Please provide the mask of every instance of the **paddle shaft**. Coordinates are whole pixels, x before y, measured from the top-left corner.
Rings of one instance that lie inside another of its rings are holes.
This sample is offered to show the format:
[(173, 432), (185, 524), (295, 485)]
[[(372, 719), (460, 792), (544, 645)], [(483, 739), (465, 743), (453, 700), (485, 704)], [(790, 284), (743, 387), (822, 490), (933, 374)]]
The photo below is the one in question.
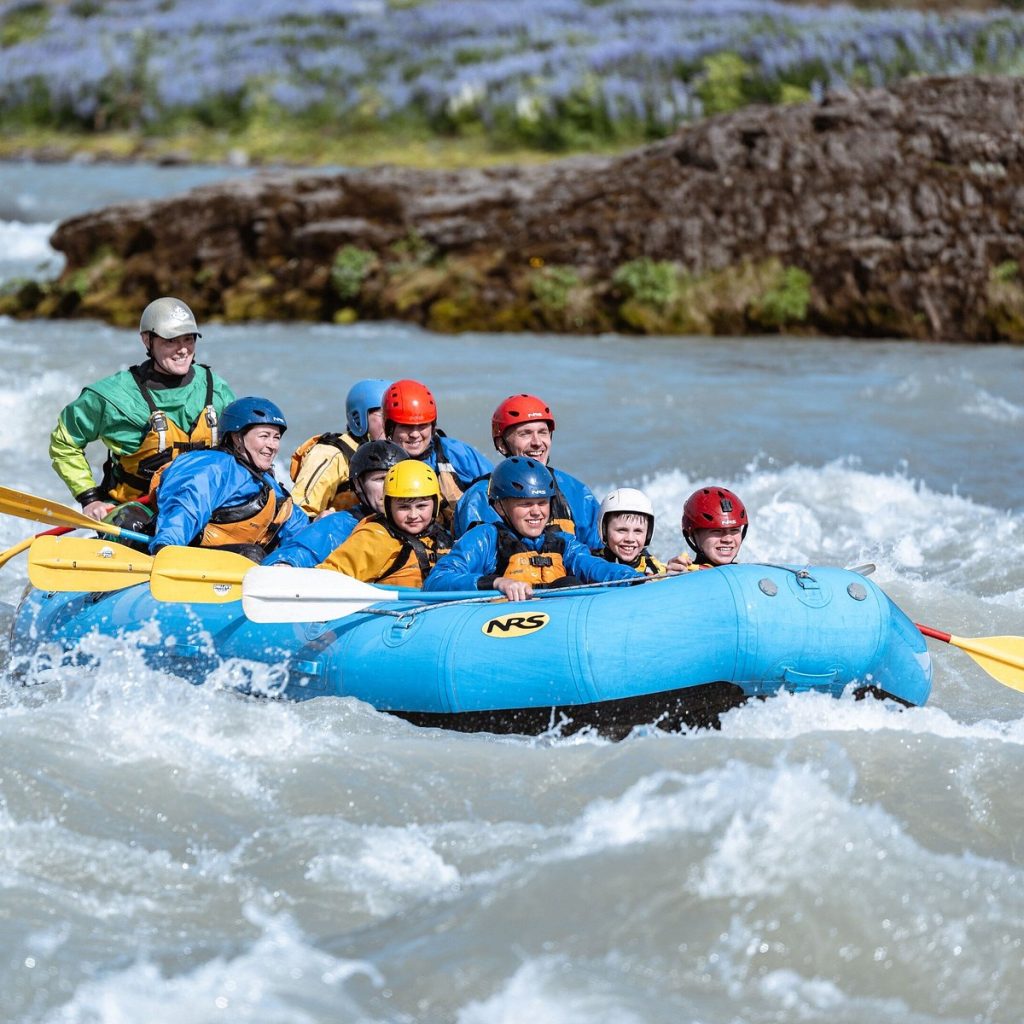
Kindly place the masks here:
[(12, 558), (30, 548), (33, 541), (40, 536), (60, 536), (70, 532), (75, 528), (68, 526), (61, 526), (33, 535), (0, 553), (0, 568), (4, 565)]
[(65, 505), (12, 489), (0, 487), (0, 511), (21, 518), (50, 525), (90, 529), (100, 533), (148, 544), (151, 538), (140, 533), (97, 521)]

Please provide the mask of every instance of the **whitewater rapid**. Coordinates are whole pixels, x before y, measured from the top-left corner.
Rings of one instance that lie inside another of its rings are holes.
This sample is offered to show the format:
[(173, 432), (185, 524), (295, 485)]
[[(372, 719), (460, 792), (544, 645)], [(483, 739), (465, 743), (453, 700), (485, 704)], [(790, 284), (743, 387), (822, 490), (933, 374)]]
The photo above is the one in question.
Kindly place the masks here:
[[(1024, 695), (994, 682), (961, 651), (933, 642), (934, 690), (927, 707), (912, 709), (805, 694), (756, 703), (725, 715), (720, 731), (667, 734), (646, 726), (618, 744), (593, 736), (494, 737), (416, 728), (350, 699), (323, 698), (296, 705), (237, 697), (229, 686), (240, 665), (222, 664), (202, 688), (149, 668), (134, 644), (92, 636), (75, 667), (38, 662), (0, 687), (0, 984), (5, 1019), (20, 1022), (413, 1022), (578, 1024), (1017, 1022), (1024, 1003), (1020, 823), (1024, 814)], [(965, 636), (1021, 634), (1024, 573), (1020, 563), (1024, 355), (1018, 349), (810, 339), (673, 339), (435, 336), (399, 325), (206, 325), (200, 353), (242, 393), (269, 393), (291, 419), (283, 452), (316, 431), (339, 427), (344, 390), (357, 377), (420, 376), (436, 391), (445, 430), (490, 451), (489, 414), (507, 393), (539, 391), (556, 412), (553, 461), (603, 493), (615, 485), (644, 486), (658, 513), (654, 550), (664, 558), (680, 548), (679, 509), (692, 488), (716, 481), (740, 493), (753, 518), (742, 560), (878, 566), (872, 578), (915, 620)], [(0, 322), (0, 483), (68, 501), (48, 463), (47, 440), (59, 410), (84, 385), (142, 355), (137, 334), (90, 322)], [(24, 555), (0, 569), (0, 602), (13, 607), (26, 585)], [(0, 516), (0, 547), (33, 533), (31, 523)]]

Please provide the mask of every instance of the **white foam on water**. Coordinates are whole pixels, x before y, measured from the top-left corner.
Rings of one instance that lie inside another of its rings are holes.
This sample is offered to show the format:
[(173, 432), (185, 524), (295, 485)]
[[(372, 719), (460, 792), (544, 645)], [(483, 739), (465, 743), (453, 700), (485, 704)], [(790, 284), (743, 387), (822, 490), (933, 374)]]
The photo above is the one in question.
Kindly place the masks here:
[(106, 970), (96, 979), (83, 982), (69, 1001), (45, 1015), (44, 1024), (125, 1024), (144, 1021), (148, 1024), (220, 1024), (224, 1021), (252, 1021), (261, 1024), (312, 1024), (323, 1020), (370, 1021), (382, 1019), (365, 1013), (349, 990), (351, 983), (361, 979), (376, 989), (384, 985), (380, 974), (367, 962), (335, 958), (313, 947), (301, 930), (287, 915), (270, 916), (251, 906), (247, 914), (260, 935), (236, 956), (219, 955), (193, 968), (171, 974), (143, 955), (129, 968)]
[(970, 722), (960, 721), (939, 707), (905, 708), (892, 702), (869, 699), (858, 701), (846, 698), (837, 699), (822, 693), (791, 694), (784, 690), (769, 700), (747, 704), (722, 716), (720, 734), (724, 737), (741, 740), (785, 740), (803, 736), (854, 733), (895, 732), (905, 736), (927, 736), (985, 742), (990, 741), (1013, 746), (1024, 746), (1024, 717), (1004, 722), (987, 719)]
[(456, 1020), (457, 1024), (521, 1024), (524, 1020), (536, 1024), (646, 1024), (651, 1020), (649, 1008), (635, 1005), (614, 981), (573, 964), (564, 958), (551, 956), (528, 960), (492, 995), (484, 999), (471, 1001), (459, 1010)]
[[(987, 507), (957, 494), (942, 494), (905, 475), (869, 473), (860, 468), (856, 459), (841, 458), (820, 467), (797, 466), (764, 468), (753, 463), (744, 477), (715, 481), (737, 493), (746, 506), (751, 525), (739, 559), (744, 562), (849, 565), (871, 562), (901, 581), (942, 580), (945, 586), (1017, 607), (1024, 582), (1024, 568), (1008, 562), (1007, 552), (1018, 548), (1024, 528), (1024, 519), (1000, 509)], [(664, 559), (686, 548), (678, 526), (684, 501), (696, 487), (708, 485), (676, 471), (659, 475), (643, 485), (655, 508), (657, 524), (652, 550)]]
[(981, 417), (997, 423), (1018, 423), (1024, 416), (1024, 407), (1009, 400), (1004, 397), (993, 395), (984, 389), (979, 388), (973, 397), (961, 407), (964, 415)]
[(356, 848), (349, 852), (333, 852), (311, 857), (305, 872), (306, 879), (312, 883), (332, 889), (341, 888), (362, 897), (370, 915), (381, 917), (397, 912), (414, 899), (436, 897), (460, 884), (460, 872), (434, 848), (438, 838), (429, 830), (413, 825), (393, 828), (362, 828), (357, 838)]
[(173, 765), (180, 785), (212, 776), (242, 798), (264, 805), (275, 800), (282, 765), (300, 763), (341, 750), (345, 743), (344, 724), (355, 702), (334, 701), (333, 714), (311, 718), (295, 703), (236, 698), (231, 686), (243, 680), (259, 692), (272, 692), (279, 683), (280, 667), (231, 659), (215, 666), (208, 683), (196, 688), (174, 674), (152, 669), (139, 643), (158, 640), (154, 622), (123, 637), (89, 634), (76, 645), (73, 664), (51, 645), (42, 644), (24, 667), (28, 683), (59, 689), (60, 702), (49, 705), (47, 717), (38, 724), (50, 733), (65, 728), (70, 741), (95, 749), (104, 763), (123, 766)]
[(20, 221), (0, 220), (0, 281), (14, 277), (26, 277), (49, 278), (59, 273), (65, 258), (50, 246), (49, 239), (57, 227), (56, 223), (28, 223)]
[[(48, 447), (49, 437), (57, 422), (57, 411), (78, 392), (80, 386), (67, 371), (48, 370), (26, 381), (8, 377), (0, 386), (0, 416), (5, 427), (0, 433), (0, 455), (8, 453), (18, 456), (12, 467), (19, 467), (29, 452), (44, 455)], [(6, 486), (16, 486), (5, 473)], [(26, 484), (30, 478), (26, 474), (25, 478), (19, 478), (19, 483)], [(53, 484), (63, 487), (54, 475)]]

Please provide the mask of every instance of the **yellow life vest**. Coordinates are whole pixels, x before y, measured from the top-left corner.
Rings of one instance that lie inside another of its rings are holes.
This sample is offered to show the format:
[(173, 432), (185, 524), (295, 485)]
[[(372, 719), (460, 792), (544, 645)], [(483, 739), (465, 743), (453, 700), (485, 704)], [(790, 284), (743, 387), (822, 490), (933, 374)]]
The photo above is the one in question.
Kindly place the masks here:
[(297, 448), (290, 459), (290, 475), (295, 484), (292, 494), (293, 500), (313, 517), (328, 508), (340, 510), (354, 507), (359, 501), (350, 486), (348, 467), (352, 456), (358, 448), (358, 442), (348, 434), (324, 433), (310, 438)]
[(420, 588), (439, 557), (451, 548), (451, 538), (447, 531), (435, 523), (422, 535), (411, 536), (396, 530), (384, 515), (377, 513), (361, 521), (351, 535), (318, 566), (343, 572), (365, 582), (376, 583), (386, 581), (389, 585)]
[(130, 501), (150, 492), (155, 474), (183, 452), (215, 447), (218, 440), (218, 418), (213, 402), (214, 387), (212, 370), (204, 365), (207, 376), (207, 390), (203, 410), (188, 430), (183, 429), (164, 412), (157, 407), (143, 379), (140, 367), (132, 366), (130, 372), (150, 410), (146, 433), (139, 448), (135, 452), (116, 455), (110, 453), (103, 468), (103, 488), (113, 502), (122, 503)]
[(497, 524), (497, 555), (495, 576), (509, 578), (536, 586), (546, 586), (568, 575), (563, 559), (564, 542), (553, 526), (546, 527), (542, 547), (538, 550), (531, 549), (511, 530), (502, 524)]

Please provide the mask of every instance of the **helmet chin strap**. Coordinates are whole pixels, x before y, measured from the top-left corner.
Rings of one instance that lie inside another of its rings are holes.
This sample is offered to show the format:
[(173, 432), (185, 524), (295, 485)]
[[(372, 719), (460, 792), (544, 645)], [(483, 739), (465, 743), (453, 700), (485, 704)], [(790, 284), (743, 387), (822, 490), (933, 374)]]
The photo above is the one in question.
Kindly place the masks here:
[(225, 436), (222, 442), (222, 446), (227, 448), (239, 459), (244, 462), (254, 470), (259, 472), (244, 444), (244, 431), (235, 431)]
[(502, 522), (511, 529), (515, 530), (510, 520), (504, 508), (504, 498), (499, 498), (492, 504)]

